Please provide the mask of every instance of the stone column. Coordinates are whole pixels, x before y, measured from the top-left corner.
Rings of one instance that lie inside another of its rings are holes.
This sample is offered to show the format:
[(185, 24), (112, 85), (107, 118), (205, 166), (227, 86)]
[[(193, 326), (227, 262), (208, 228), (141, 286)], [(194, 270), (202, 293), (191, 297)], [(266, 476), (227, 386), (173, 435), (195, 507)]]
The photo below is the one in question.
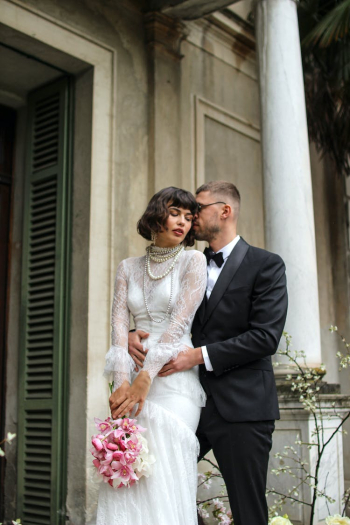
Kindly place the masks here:
[(293, 338), (293, 348), (306, 351), (309, 366), (318, 367), (321, 361), (320, 332), (316, 253), (312, 190), (305, 102), (303, 78), (296, 3), (292, 0), (257, 0), (255, 18), (260, 84), (262, 138), (265, 208), (266, 248), (271, 251), (280, 254), (286, 263), (289, 295), (289, 306), (286, 329)]

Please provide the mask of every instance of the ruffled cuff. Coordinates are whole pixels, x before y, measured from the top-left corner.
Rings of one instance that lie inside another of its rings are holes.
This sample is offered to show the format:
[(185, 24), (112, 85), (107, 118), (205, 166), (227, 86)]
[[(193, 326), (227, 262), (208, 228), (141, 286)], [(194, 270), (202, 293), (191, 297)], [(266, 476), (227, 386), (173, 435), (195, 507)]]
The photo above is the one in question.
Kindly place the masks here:
[(109, 379), (111, 378), (111, 373), (114, 381), (114, 390), (120, 386), (126, 380), (130, 383), (131, 373), (135, 366), (134, 361), (128, 353), (125, 348), (117, 345), (112, 345), (107, 353), (105, 358), (106, 362), (103, 375)]
[(144, 349), (148, 351), (146, 359), (144, 363), (143, 371), (147, 371), (152, 381), (157, 375), (163, 366), (171, 360), (176, 358), (181, 352), (187, 352), (188, 348), (185, 344), (181, 343), (150, 343), (147, 339), (144, 343)]

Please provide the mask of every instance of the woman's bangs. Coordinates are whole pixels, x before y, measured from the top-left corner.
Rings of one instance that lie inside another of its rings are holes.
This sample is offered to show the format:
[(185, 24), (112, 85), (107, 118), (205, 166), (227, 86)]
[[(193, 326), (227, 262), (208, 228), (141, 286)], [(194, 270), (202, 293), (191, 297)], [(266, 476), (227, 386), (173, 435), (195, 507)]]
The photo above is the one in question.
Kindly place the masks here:
[(192, 194), (186, 191), (179, 191), (179, 190), (175, 192), (174, 193), (170, 201), (172, 206), (176, 207), (190, 210), (192, 214), (195, 214), (197, 210), (197, 204), (195, 199)]

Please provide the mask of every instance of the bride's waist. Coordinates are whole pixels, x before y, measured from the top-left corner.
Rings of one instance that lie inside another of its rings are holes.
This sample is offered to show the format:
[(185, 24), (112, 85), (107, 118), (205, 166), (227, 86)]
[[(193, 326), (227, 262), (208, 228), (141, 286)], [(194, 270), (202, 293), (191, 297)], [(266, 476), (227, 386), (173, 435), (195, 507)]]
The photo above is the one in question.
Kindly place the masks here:
[[(144, 343), (147, 339), (148, 344), (158, 342), (166, 330), (162, 329), (156, 330), (153, 326), (150, 328), (148, 328), (140, 326), (135, 329), (139, 329), (149, 333), (149, 336), (145, 339), (143, 341)], [(186, 345), (186, 346), (193, 347), (191, 339), (191, 335), (190, 333), (186, 333), (175, 342), (178, 343), (182, 343)]]
[(149, 392), (148, 397), (151, 400), (159, 398), (177, 395), (191, 399), (196, 406), (204, 406), (205, 402), (205, 394), (199, 380), (198, 373), (198, 368), (197, 366), (189, 370), (178, 372), (166, 377), (160, 377), (156, 376), (153, 381)]

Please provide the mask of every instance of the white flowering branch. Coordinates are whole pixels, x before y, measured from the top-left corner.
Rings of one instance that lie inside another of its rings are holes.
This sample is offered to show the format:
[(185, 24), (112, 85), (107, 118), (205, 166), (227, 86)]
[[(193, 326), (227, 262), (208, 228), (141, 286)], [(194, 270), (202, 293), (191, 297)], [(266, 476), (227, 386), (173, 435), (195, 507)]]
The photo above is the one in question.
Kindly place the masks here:
[(199, 473), (198, 476), (199, 480), (198, 487), (202, 486), (206, 489), (209, 489), (212, 481), (212, 479), (221, 479), (222, 481), (223, 490), (220, 495), (215, 496), (201, 500), (197, 500), (197, 505), (199, 516), (202, 518), (207, 518), (210, 516), (209, 511), (217, 522), (226, 525), (233, 524), (232, 513), (226, 509), (224, 504), (229, 502), (224, 483), (223, 477), (219, 468), (215, 463), (208, 458), (203, 458), (203, 461), (209, 463), (214, 470), (210, 470), (204, 473)]
[[(350, 416), (350, 410), (345, 415), (341, 414), (336, 410), (335, 403), (332, 404), (333, 410), (332, 416), (328, 413), (327, 420), (336, 417), (341, 420), (329, 437), (325, 440), (325, 416), (322, 404), (321, 394), (323, 377), (326, 371), (323, 364), (317, 369), (309, 368), (306, 361), (306, 354), (301, 351), (291, 351), (291, 335), (284, 333), (286, 345), (285, 350), (279, 350), (278, 354), (288, 358), (289, 363), (282, 365), (290, 369), (293, 373), (286, 375), (286, 380), (291, 382), (291, 390), (297, 394), (304, 409), (312, 415), (315, 427), (311, 435), (311, 441), (305, 442), (297, 438), (295, 443), (300, 446), (305, 446), (309, 449), (316, 447), (316, 460), (312, 473), (310, 467), (301, 458), (293, 446), (285, 446), (283, 456), (279, 453), (275, 454), (276, 458), (294, 461), (294, 466), (285, 465), (271, 471), (276, 475), (287, 474), (296, 479), (297, 484), (290, 489), (284, 494), (274, 489), (268, 489), (267, 494), (273, 494), (279, 497), (270, 508), (270, 517), (288, 501), (310, 507), (310, 525), (313, 523), (317, 499), (324, 498), (328, 509), (328, 503), (335, 503), (333, 499), (326, 493), (327, 475), (323, 491), (319, 487), (319, 475), (321, 463), (325, 450), (338, 432), (346, 432), (341, 429)], [(340, 370), (350, 367), (350, 346), (342, 335), (339, 335), (346, 349), (346, 353), (338, 352), (337, 356), (340, 360)], [(311, 503), (306, 502), (299, 498), (299, 490), (306, 484), (312, 491)], [(350, 490), (343, 497), (344, 505), (343, 516), (350, 501)], [(337, 327), (331, 326), (330, 331), (337, 332)]]

